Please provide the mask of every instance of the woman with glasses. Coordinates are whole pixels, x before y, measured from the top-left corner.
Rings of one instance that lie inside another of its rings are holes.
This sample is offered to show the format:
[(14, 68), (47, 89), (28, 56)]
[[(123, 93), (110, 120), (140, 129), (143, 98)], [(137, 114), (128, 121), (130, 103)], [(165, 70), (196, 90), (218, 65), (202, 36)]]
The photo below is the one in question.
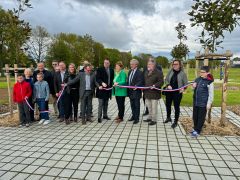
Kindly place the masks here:
[[(172, 67), (168, 73), (165, 80), (166, 88), (167, 89), (171, 90), (180, 88), (186, 85), (187, 85), (188, 81), (187, 77), (184, 71), (183, 70), (182, 65), (180, 60), (174, 60), (172, 63)], [(171, 115), (171, 107), (172, 103), (174, 104), (175, 114), (175, 118), (173, 123), (171, 127), (174, 128), (177, 126), (179, 118), (180, 110), (180, 105), (182, 97), (182, 94), (184, 90), (183, 88), (180, 90), (171, 92), (167, 92), (165, 93), (166, 97), (166, 103), (167, 117), (164, 123), (172, 122)]]

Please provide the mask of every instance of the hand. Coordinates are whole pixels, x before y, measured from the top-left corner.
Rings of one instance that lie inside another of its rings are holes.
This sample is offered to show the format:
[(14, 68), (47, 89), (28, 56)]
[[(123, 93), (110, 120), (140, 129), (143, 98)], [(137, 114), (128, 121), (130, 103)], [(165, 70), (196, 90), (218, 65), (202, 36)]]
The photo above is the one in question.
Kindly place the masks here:
[(207, 110), (211, 109), (211, 104), (207, 104)]
[(59, 97), (59, 93), (56, 93), (56, 97)]
[(195, 81), (192, 85), (193, 88), (196, 88), (197, 84)]
[(61, 86), (62, 87), (63, 87), (67, 84), (62, 83)]
[(99, 86), (99, 89), (102, 90), (104, 88), (101, 86)]
[(172, 86), (168, 85), (167, 88), (167, 89), (172, 90)]
[(25, 99), (28, 99), (27, 95), (26, 97), (25, 95)]
[(152, 84), (151, 89), (154, 89), (155, 87), (155, 85), (153, 85)]
[(107, 84), (103, 82), (102, 85), (103, 87), (107, 87)]
[(181, 88), (179, 91), (179, 93), (183, 93), (184, 92), (184, 88)]
[(116, 82), (115, 81), (114, 86), (117, 86), (119, 84)]

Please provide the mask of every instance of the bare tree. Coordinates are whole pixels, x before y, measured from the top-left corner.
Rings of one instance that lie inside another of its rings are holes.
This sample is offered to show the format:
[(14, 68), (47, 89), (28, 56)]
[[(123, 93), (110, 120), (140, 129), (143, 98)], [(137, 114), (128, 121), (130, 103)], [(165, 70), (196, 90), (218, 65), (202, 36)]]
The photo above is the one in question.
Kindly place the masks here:
[(37, 62), (41, 62), (44, 61), (45, 57), (47, 53), (47, 50), (51, 42), (51, 38), (50, 35), (45, 28), (40, 26), (36, 26), (36, 28), (32, 29), (31, 37), (30, 38), (26, 44), (26, 50), (28, 54), (31, 58)]

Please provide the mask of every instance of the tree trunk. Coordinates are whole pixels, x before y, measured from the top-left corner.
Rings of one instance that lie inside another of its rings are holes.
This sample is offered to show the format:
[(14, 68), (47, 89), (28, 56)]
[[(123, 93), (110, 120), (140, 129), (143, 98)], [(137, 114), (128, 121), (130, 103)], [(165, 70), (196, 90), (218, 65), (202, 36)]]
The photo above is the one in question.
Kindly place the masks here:
[(12, 100), (12, 95), (10, 85), (10, 78), (9, 65), (7, 64), (5, 64), (6, 77), (7, 81), (8, 92), (9, 102), (9, 108), (10, 116), (13, 117), (13, 113)]

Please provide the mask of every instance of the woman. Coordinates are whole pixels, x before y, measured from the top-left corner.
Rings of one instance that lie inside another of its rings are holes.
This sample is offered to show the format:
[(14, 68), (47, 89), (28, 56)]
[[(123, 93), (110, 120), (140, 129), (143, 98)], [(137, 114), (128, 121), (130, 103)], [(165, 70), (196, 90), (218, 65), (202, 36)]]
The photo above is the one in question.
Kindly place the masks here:
[[(144, 95), (146, 102), (146, 104), (149, 110), (149, 114), (147, 120), (144, 120), (144, 121), (149, 123), (149, 125), (154, 125), (157, 123), (158, 105), (157, 107), (158, 101), (161, 97), (161, 93), (158, 90), (150, 88), (151, 89), (148, 89), (144, 90)], [(147, 69), (144, 74), (144, 79), (145, 85), (146, 87), (161, 88), (161, 87), (163, 84), (163, 75), (156, 67), (156, 62), (154, 59), (150, 59), (148, 60)]]
[[(32, 73), (32, 70), (30, 68), (26, 68), (24, 71), (24, 73), (25, 81), (29, 83), (31, 87), (33, 93), (34, 85)], [(34, 111), (30, 110), (30, 118), (31, 122), (34, 122)], [(32, 97), (32, 95), (28, 100), (29, 103), (34, 110), (34, 105)]]
[[(79, 82), (78, 82), (66, 87), (66, 95), (64, 98), (65, 106), (64, 104), (65, 118), (68, 125), (70, 121), (70, 117), (72, 117), (72, 106), (73, 108), (73, 112), (74, 122), (77, 122), (78, 103), (79, 101)], [(76, 68), (74, 64), (72, 62), (69, 66), (68, 71), (68, 75), (67, 82), (73, 80), (76, 76)]]
[(127, 89), (125, 88), (121, 88), (117, 86), (120, 85), (124, 85), (126, 84), (126, 80), (127, 76), (123, 68), (123, 63), (120, 61), (118, 61), (115, 66), (115, 70), (113, 82), (114, 86), (112, 92), (113, 96), (115, 96), (118, 107), (119, 113), (118, 111), (118, 115), (115, 119), (117, 124), (123, 121), (124, 114), (125, 108), (125, 98), (127, 95)]
[[(172, 63), (172, 68), (168, 73), (165, 80), (166, 88), (170, 90), (180, 88), (184, 86), (187, 85), (188, 81), (187, 77), (184, 71), (183, 70), (182, 65), (180, 60), (174, 60)], [(178, 91), (168, 92), (164, 93), (166, 94), (166, 101), (167, 119), (163, 122), (165, 123), (172, 122), (171, 115), (171, 105), (173, 101), (175, 112), (175, 117), (174, 122), (171, 127), (174, 128), (177, 126), (180, 112), (180, 105), (182, 97), (182, 94), (184, 90), (183, 87), (182, 89)]]

